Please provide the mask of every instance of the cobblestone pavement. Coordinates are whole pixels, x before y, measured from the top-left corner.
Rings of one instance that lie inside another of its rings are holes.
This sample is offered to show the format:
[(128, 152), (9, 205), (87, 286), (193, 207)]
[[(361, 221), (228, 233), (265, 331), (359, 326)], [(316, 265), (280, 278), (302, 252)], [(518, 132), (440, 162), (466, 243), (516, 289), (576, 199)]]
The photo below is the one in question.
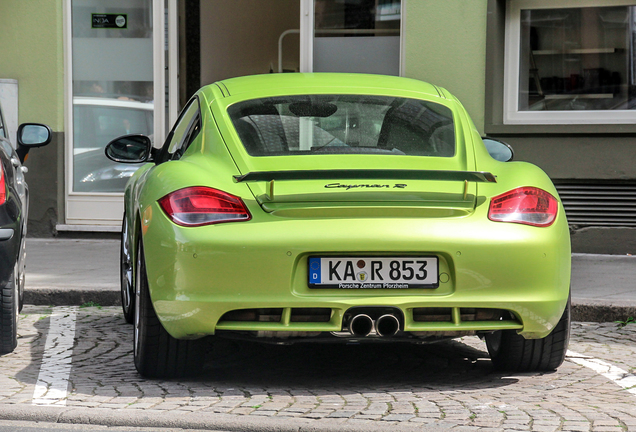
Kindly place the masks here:
[[(636, 430), (636, 323), (620, 328), (614, 323), (574, 323), (570, 345), (571, 355), (557, 372), (546, 374), (502, 374), (493, 372), (484, 343), (475, 337), (427, 345), (304, 345), (280, 346), (228, 341), (211, 354), (209, 367), (203, 375), (187, 380), (143, 380), (135, 371), (132, 355), (132, 326), (126, 325), (118, 307), (88, 307), (77, 309), (68, 392), (63, 402), (66, 407), (164, 414), (168, 412), (191, 417), (201, 413), (218, 413), (250, 418), (265, 417), (313, 419), (312, 425), (329, 420), (345, 425), (379, 424), (400, 426), (437, 427), (461, 431), (492, 430), (517, 431), (613, 431)], [(9, 405), (31, 405), (34, 399), (53, 308), (26, 305), (21, 316), (19, 346), (15, 352), (0, 358), (0, 412)], [(593, 362), (606, 372), (593, 368)]]

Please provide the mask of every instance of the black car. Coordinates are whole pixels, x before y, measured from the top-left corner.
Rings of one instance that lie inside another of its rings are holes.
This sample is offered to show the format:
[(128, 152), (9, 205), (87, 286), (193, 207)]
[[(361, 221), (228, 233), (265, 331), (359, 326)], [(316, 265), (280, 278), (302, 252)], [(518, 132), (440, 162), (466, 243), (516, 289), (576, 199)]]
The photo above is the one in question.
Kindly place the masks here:
[(0, 354), (5, 354), (13, 351), (17, 344), (17, 336), (18, 314), (22, 307), (24, 291), (25, 247), (28, 207), (28, 188), (23, 174), (28, 170), (22, 164), (25, 160), (30, 148), (44, 146), (50, 142), (52, 134), (49, 127), (41, 124), (27, 123), (20, 125), (17, 133), (18, 149), (14, 149), (9, 140), (5, 121), (0, 107)]

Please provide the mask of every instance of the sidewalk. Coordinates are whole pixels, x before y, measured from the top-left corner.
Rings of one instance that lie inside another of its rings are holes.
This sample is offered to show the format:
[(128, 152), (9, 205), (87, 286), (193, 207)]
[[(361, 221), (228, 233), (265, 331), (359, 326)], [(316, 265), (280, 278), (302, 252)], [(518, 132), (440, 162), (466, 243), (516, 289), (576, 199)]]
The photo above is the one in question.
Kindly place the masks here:
[[(25, 303), (39, 305), (80, 305), (91, 302), (104, 306), (120, 305), (119, 278), (119, 241), (113, 240), (41, 239), (29, 239), (27, 241), (27, 265)], [(636, 256), (572, 254), (572, 288), (573, 320), (578, 321), (606, 322), (626, 319), (631, 316), (636, 318)]]

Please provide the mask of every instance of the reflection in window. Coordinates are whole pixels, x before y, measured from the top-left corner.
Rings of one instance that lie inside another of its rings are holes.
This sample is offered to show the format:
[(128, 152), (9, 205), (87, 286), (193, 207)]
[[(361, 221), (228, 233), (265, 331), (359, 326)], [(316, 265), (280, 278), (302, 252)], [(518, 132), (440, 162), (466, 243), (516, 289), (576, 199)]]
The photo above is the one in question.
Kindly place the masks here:
[(253, 156), (313, 155), (338, 154), (369, 154), (450, 157), (455, 155), (455, 137), (452, 111), (443, 105), (421, 100), (375, 96), (345, 95), (305, 95), (301, 96), (277, 97), (240, 102), (229, 107), (228, 111), (237, 132), (247, 152)]
[[(107, 159), (104, 154), (104, 147), (113, 139), (123, 135), (137, 133), (151, 136), (153, 123), (153, 74), (152, 41), (153, 29), (151, 0), (133, 0), (104, 2), (100, 0), (71, 0), (72, 10), (73, 141), (72, 191), (93, 193), (112, 192), (123, 192), (126, 183), (139, 165), (118, 164)], [(97, 16), (126, 17), (125, 26), (106, 26), (93, 20)]]
[(521, 39), (519, 90), (519, 111), (624, 110), (633, 109), (636, 97), (634, 93), (634, 49), (636, 7), (630, 6), (613, 7), (595, 7), (521, 10)]
[(401, 7), (401, 0), (315, 0), (314, 5), (314, 48), (313, 71), (318, 72), (355, 72), (399, 75)]
[[(329, 32), (325, 30), (383, 30), (392, 29), (399, 32), (401, 15), (401, 5), (400, 0), (328, 0), (315, 0), (315, 21), (316, 37), (328, 37), (346, 34), (353, 35), (357, 32)], [(366, 35), (375, 35), (372, 31)]]

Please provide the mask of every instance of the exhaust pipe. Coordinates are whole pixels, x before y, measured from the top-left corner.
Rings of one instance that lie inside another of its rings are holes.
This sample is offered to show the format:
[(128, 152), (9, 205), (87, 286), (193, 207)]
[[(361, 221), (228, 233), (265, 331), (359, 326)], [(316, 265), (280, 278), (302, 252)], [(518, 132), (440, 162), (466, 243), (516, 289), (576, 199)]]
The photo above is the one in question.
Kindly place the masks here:
[(354, 316), (351, 320), (349, 324), (349, 330), (351, 334), (357, 336), (361, 337), (365, 337), (369, 335), (373, 329), (373, 321), (369, 315), (363, 314), (359, 314)]
[(385, 337), (389, 336), (394, 336), (400, 329), (399, 319), (395, 316), (390, 314), (386, 314), (378, 318), (376, 322), (376, 330), (379, 335)]

